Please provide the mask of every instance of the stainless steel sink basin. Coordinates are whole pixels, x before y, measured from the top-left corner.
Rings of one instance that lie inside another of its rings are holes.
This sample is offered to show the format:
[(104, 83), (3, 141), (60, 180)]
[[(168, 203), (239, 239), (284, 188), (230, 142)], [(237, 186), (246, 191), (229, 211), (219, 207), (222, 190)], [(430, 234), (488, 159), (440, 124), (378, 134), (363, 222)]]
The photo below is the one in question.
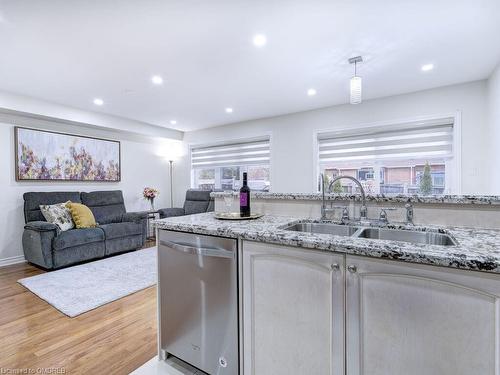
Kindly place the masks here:
[(457, 245), (456, 240), (446, 234), (431, 232), (426, 232), (403, 230), (399, 230), (379, 228), (364, 228), (355, 236), (359, 238), (364, 238), (384, 240), (389, 240), (423, 244), (446, 246), (453, 246)]
[(313, 233), (324, 234), (336, 235), (343, 236), (350, 236), (354, 234), (359, 228), (353, 226), (341, 225), (330, 223), (298, 223), (285, 228), (284, 230)]
[(374, 227), (367, 227), (346, 225), (342, 225), (331, 223), (309, 223), (297, 223), (282, 229), (290, 231), (311, 233), (335, 235), (356, 238), (364, 238), (378, 240), (387, 240), (407, 242), (412, 243), (445, 246), (456, 246), (458, 244), (454, 238), (447, 234), (434, 232), (430, 232), (407, 230), (390, 229)]

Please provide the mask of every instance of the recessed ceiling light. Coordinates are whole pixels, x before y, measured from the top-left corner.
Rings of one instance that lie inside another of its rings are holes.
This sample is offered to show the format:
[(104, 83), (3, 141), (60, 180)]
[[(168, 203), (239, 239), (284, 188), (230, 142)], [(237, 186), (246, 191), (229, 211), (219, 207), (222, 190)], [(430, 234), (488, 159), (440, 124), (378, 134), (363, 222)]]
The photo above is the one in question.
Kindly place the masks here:
[(258, 47), (263, 47), (267, 42), (267, 37), (264, 35), (262, 34), (258, 34), (253, 37), (253, 44)]
[(95, 98), (93, 101), (94, 104), (98, 106), (102, 106), (104, 103), (103, 99), (99, 98)]
[(170, 123), (172, 125), (176, 125), (177, 123), (177, 121), (175, 120), (171, 120)]
[(307, 90), (307, 94), (308, 96), (312, 96), (316, 95), (317, 91), (315, 89), (311, 88)]
[(152, 76), (151, 80), (153, 84), (158, 85), (164, 84), (163, 83), (163, 79), (162, 77), (158, 75), (153, 75), (155, 76)]
[(422, 65), (421, 70), (425, 72), (428, 71), (430, 71), (434, 69), (434, 66), (431, 62), (430, 64), (426, 64)]
[(232, 113), (233, 112), (233, 108), (227, 107), (229, 108), (225, 108), (225, 112), (228, 113)]

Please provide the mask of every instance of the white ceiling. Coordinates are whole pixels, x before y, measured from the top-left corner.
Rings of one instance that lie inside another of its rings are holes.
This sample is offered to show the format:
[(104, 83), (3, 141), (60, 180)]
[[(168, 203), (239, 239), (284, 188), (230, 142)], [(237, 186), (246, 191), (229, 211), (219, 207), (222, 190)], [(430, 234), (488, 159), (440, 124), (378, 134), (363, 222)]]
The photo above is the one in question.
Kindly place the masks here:
[[(329, 106), (348, 102), (348, 82), (353, 70), (346, 61), (349, 57), (360, 54), (367, 60), (358, 69), (364, 80), (364, 99), (376, 98), (462, 82), (487, 78), (500, 59), (500, 0), (302, 0), (219, 0), (205, 1), (175, 0), (50, 0), (0, 0), (0, 90), (39, 98), (83, 109), (93, 110), (167, 127), (189, 130)], [(251, 42), (255, 33), (266, 34), (268, 42), (264, 48), (256, 48)], [(165, 79), (163, 86), (154, 86), (150, 79), (156, 73)], [(436, 64), (432, 72), (422, 73), (419, 66), (428, 62)], [(96, 96), (104, 99), (105, 105), (99, 108), (91, 102)], [(316, 96), (308, 97), (305, 92), (312, 87), (318, 91)], [(231, 115), (224, 112), (225, 107), (235, 108)], [(178, 120), (174, 127), (169, 123), (172, 119)]]

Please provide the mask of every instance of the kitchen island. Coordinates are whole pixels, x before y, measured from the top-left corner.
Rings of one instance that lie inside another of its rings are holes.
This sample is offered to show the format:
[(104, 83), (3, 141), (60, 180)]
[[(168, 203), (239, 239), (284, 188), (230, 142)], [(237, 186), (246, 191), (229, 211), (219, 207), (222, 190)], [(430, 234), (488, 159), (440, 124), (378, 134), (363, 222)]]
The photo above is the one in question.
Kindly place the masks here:
[(155, 224), (160, 232), (191, 234), (195, 236), (214, 236), (237, 240), (240, 359), (240, 374), (347, 374), (351, 375), (484, 374), (498, 374), (500, 331), (500, 230), (487, 229), (386, 224), (385, 229), (438, 233), (450, 236), (455, 242), (446, 246), (293, 231), (285, 229), (298, 223), (314, 223), (315, 220), (287, 216), (269, 215), (250, 221), (219, 221), (210, 213), (158, 220)]

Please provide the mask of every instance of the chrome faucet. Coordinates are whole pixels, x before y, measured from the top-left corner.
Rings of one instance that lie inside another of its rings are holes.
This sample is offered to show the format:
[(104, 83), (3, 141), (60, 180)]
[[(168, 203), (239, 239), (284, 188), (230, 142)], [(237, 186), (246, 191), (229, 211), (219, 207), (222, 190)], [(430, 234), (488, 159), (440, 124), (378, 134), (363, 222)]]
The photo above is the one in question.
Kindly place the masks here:
[(321, 216), (321, 220), (326, 220), (326, 216), (327, 212), (333, 211), (333, 208), (330, 208), (330, 209), (326, 207), (325, 192), (325, 188), (324, 173), (320, 174), (321, 180), (322, 199)]
[[(361, 194), (362, 204), (360, 208), (360, 220), (362, 221), (367, 219), (366, 195), (363, 187), (359, 180), (353, 177), (349, 176), (338, 176), (333, 178), (328, 187), (328, 191), (330, 194), (333, 184), (341, 179), (348, 179), (356, 183), (360, 190)], [(321, 207), (322, 220), (326, 219), (326, 213), (334, 209), (326, 208), (325, 193), (324, 174), (321, 174), (322, 194), (322, 209)]]

